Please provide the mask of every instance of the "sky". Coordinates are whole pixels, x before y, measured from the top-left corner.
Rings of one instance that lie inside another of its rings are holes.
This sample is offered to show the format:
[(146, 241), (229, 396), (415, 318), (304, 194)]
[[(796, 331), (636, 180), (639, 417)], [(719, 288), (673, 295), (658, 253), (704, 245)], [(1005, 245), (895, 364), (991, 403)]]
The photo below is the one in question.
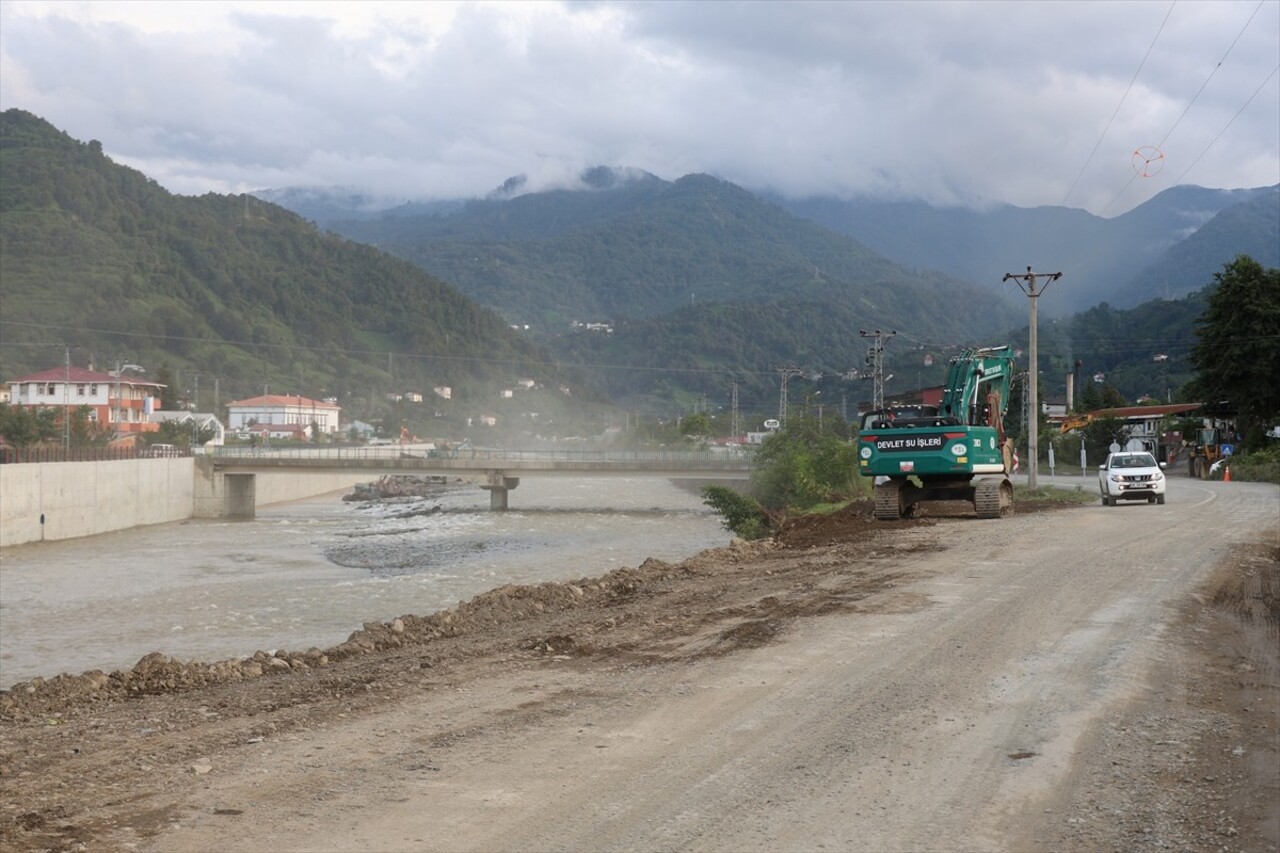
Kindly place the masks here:
[(0, 107), (31, 111), (79, 140), (99, 139), (107, 155), (180, 194), (233, 193), (283, 187), (346, 187), (395, 200), (482, 197), (513, 175), (527, 175), (529, 189), (570, 186), (582, 169), (596, 165), (640, 169), (669, 180), (697, 171), (789, 198), (822, 195), (917, 199), (940, 205), (1063, 205), (1115, 216), (1178, 184), (1237, 189), (1280, 184), (1280, 0), (1204, 0), (793, 2), (343, 2), (148, 2), (0, 0)]

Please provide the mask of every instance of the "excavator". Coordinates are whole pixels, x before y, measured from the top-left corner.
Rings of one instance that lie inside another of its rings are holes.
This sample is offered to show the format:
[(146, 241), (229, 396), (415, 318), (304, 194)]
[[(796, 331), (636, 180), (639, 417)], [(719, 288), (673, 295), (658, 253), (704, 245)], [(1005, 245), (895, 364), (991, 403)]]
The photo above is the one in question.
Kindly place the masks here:
[(892, 520), (913, 516), (919, 504), (929, 501), (969, 501), (980, 518), (999, 518), (1013, 513), (1013, 488), (1009, 477), (1013, 464), (1013, 443), (1004, 433), (1003, 422), (1014, 372), (1014, 356), (1009, 346), (968, 349), (952, 358), (939, 407), (917, 407), (910, 417), (898, 417), (895, 409), (889, 408), (868, 414), (858, 439), (859, 473), (877, 479), (874, 491), (874, 514), (877, 519)]

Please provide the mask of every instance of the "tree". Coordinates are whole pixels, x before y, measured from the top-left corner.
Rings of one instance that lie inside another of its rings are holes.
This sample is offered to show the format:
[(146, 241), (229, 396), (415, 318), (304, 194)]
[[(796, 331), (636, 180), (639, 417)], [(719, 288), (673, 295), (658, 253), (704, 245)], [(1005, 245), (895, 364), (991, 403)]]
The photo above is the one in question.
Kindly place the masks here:
[(1123, 447), (1128, 437), (1126, 430), (1126, 423), (1122, 418), (1102, 417), (1093, 420), (1080, 430), (1088, 458), (1099, 462), (1105, 458), (1112, 443), (1116, 443)]
[(1097, 383), (1087, 379), (1084, 383), (1080, 383), (1084, 386), (1081, 390), (1077, 404), (1077, 410), (1081, 412), (1089, 412), (1094, 411), (1102, 407), (1102, 395)]
[(156, 376), (156, 382), (163, 386), (160, 391), (160, 409), (164, 411), (176, 411), (179, 407), (179, 397), (172, 371), (166, 362), (159, 369)]
[(44, 408), (33, 411), (24, 407), (0, 403), (0, 433), (13, 447), (24, 447), (54, 440), (62, 433), (57, 421), (57, 412), (51, 408)]
[(1206, 401), (1230, 400), (1235, 405), (1243, 433), (1258, 432), (1254, 428), (1280, 419), (1280, 269), (1263, 267), (1248, 256), (1241, 255), (1214, 275), (1215, 287), (1208, 295), (1206, 307), (1195, 328), (1198, 341), (1191, 352), (1191, 360), (1199, 373), (1194, 385)]
[(684, 437), (703, 438), (711, 434), (711, 421), (708, 415), (704, 413), (697, 413), (685, 417), (680, 421), (679, 430)]
[(1120, 391), (1108, 382), (1102, 386), (1101, 395), (1101, 403), (1100, 408), (1107, 409), (1118, 408), (1122, 408), (1128, 405), (1128, 402)]
[(786, 427), (768, 437), (755, 453), (756, 465), (752, 475), (752, 487), (765, 509), (808, 508), (819, 502), (855, 495), (860, 491), (861, 479), (857, 472), (857, 458), (854, 444), (819, 428), (815, 418), (802, 417), (789, 420)]
[(108, 426), (90, 418), (91, 410), (90, 406), (79, 406), (70, 412), (69, 434), (70, 446), (74, 448), (92, 448), (105, 447), (109, 444), (114, 431)]

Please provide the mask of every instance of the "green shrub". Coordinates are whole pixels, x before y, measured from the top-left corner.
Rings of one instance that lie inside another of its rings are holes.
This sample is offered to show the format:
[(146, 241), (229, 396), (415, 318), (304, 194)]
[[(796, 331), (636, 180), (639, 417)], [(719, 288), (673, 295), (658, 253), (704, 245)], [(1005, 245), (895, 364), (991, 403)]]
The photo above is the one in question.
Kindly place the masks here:
[(723, 527), (744, 539), (759, 539), (769, 534), (770, 528), (768, 516), (758, 502), (751, 498), (724, 486), (709, 485), (702, 489), (703, 502), (721, 515)]
[[(1233, 481), (1280, 483), (1280, 447), (1274, 447), (1229, 457), (1229, 465)], [(1216, 476), (1221, 477), (1221, 469)]]

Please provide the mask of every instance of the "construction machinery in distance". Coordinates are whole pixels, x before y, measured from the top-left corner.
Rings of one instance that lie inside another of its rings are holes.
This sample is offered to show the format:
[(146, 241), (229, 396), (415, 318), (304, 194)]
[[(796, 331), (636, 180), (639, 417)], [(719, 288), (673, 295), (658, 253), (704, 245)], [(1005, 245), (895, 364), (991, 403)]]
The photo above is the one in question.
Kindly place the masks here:
[(997, 518), (1013, 513), (1013, 487), (1009, 477), (1013, 467), (1013, 441), (1005, 436), (1003, 423), (1014, 373), (1014, 356), (1009, 346), (968, 349), (952, 359), (939, 406), (888, 407), (865, 414), (858, 442), (859, 470), (862, 475), (875, 478), (874, 511), (876, 519), (891, 520), (913, 516), (918, 505), (927, 501), (966, 501), (972, 504), (980, 518)]

